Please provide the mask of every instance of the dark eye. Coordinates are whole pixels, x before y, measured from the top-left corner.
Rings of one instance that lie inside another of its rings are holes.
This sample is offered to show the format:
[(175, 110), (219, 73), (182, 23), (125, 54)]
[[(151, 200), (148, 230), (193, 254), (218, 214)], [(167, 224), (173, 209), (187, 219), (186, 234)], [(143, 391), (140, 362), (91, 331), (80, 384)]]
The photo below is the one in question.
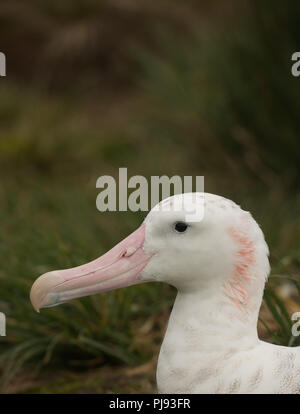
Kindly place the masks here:
[(184, 233), (187, 229), (188, 225), (184, 222), (177, 222), (174, 224), (174, 228), (176, 232), (180, 233)]

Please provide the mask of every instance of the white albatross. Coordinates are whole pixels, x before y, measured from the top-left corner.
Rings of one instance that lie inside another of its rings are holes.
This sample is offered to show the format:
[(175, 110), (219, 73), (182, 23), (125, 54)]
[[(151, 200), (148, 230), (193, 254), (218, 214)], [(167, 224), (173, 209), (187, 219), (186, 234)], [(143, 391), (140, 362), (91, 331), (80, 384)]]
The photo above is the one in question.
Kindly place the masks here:
[[(186, 193), (167, 198), (158, 205), (170, 206), (168, 213), (156, 207), (150, 211), (142, 225), (134, 232), (101, 257), (87, 264), (70, 269), (48, 272), (37, 279), (31, 288), (31, 301), (35, 309), (54, 306), (76, 298), (149, 281), (165, 282), (176, 287), (178, 292), (160, 352), (157, 370), (158, 389), (160, 393), (300, 393), (300, 349), (274, 345), (261, 341), (257, 333), (257, 323), (265, 282), (269, 273), (268, 248), (260, 228), (249, 212), (244, 211), (235, 203), (222, 197), (206, 193)], [(198, 222), (186, 222), (187, 211), (191, 211), (192, 197), (196, 197), (199, 203), (204, 201), (204, 218)], [(182, 211), (175, 211), (171, 207), (179, 198), (182, 202)]]

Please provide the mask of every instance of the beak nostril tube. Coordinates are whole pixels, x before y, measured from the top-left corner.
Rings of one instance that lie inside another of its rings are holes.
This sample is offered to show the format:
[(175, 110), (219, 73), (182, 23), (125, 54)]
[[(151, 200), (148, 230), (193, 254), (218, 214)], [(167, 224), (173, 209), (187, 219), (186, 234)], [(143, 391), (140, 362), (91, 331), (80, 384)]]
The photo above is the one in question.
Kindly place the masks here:
[(135, 247), (131, 246), (132, 247), (128, 247), (125, 252), (124, 251), (123, 257), (128, 257), (132, 255), (136, 252), (137, 249)]

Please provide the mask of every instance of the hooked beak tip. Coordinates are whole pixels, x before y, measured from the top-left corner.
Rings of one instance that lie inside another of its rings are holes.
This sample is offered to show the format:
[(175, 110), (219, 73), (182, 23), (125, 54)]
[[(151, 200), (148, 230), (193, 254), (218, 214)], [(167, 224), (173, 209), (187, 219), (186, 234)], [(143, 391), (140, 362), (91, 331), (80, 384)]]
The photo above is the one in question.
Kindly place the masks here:
[(30, 300), (32, 305), (35, 310), (39, 313), (41, 308), (51, 305), (52, 300), (49, 301), (52, 295), (48, 293), (51, 292), (51, 288), (52, 288), (63, 281), (63, 279), (57, 272), (53, 271), (54, 272), (48, 272), (39, 277), (34, 283), (31, 289), (30, 296)]

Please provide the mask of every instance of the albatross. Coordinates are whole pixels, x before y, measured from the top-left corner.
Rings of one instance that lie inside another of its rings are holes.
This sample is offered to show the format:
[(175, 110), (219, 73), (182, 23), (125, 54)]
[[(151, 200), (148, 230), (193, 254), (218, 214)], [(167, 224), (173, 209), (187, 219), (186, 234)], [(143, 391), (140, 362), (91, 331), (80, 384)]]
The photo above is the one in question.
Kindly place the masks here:
[[(157, 384), (159, 393), (300, 393), (300, 347), (291, 348), (268, 343), (259, 339), (257, 331), (258, 314), (262, 301), (264, 286), (270, 270), (268, 257), (269, 252), (262, 230), (249, 212), (243, 210), (234, 202), (221, 196), (205, 193), (184, 193), (167, 198), (153, 208), (139, 228), (105, 254), (89, 263), (69, 269), (48, 272), (38, 278), (33, 284), (30, 295), (33, 307), (37, 310), (58, 305), (73, 299), (136, 284), (155, 281), (167, 283), (175, 287), (178, 291), (161, 348), (157, 368)], [(200, 221), (187, 219), (195, 202), (203, 205), (204, 214)], [(181, 209), (171, 207), (181, 201)]]

